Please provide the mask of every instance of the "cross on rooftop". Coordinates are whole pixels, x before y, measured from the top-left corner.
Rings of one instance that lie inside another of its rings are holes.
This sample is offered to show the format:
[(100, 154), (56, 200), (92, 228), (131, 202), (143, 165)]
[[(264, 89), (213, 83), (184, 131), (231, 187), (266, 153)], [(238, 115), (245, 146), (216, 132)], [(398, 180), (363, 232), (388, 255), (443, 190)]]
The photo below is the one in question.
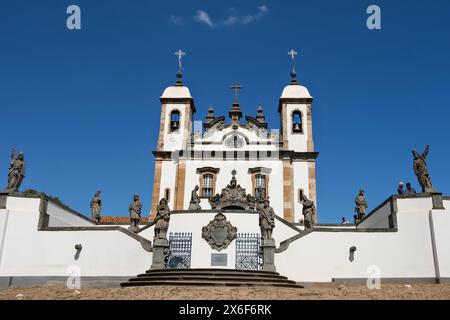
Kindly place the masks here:
[(295, 71), (295, 56), (299, 55), (298, 54), (298, 52), (297, 52), (293, 49), (291, 49), (288, 53), (289, 56), (291, 56), (293, 67), (292, 72), (293, 74), (297, 73)]
[(237, 81), (236, 81), (234, 85), (229, 87), (231, 88), (229, 89), (234, 89), (235, 93), (234, 94), (234, 104), (238, 104), (238, 91), (239, 89), (243, 89), (243, 86), (239, 85)]
[(176, 56), (178, 56), (179, 67), (179, 71), (178, 71), (181, 75), (182, 71), (182, 57), (186, 55), (185, 51), (184, 53), (181, 49), (176, 52), (175, 53)]

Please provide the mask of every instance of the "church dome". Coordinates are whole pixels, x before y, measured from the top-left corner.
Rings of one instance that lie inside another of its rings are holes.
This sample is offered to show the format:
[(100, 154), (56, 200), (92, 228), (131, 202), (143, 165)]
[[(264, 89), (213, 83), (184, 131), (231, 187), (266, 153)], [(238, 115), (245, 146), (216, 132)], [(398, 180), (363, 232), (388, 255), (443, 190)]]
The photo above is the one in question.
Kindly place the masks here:
[(285, 87), (282, 93), (281, 98), (281, 99), (288, 98), (312, 98), (307, 88), (303, 86), (296, 84), (290, 84)]
[(187, 98), (191, 99), (192, 97), (188, 88), (184, 86), (174, 85), (176, 86), (170, 86), (165, 89), (161, 97), (162, 98)]

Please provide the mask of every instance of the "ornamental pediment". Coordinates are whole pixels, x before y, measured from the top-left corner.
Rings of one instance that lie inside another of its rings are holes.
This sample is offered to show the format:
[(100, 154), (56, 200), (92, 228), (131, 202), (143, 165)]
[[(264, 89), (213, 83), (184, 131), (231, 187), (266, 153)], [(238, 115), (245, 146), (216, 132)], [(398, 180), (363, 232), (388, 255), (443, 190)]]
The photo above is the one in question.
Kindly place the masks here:
[(223, 209), (254, 210), (256, 205), (256, 197), (246, 193), (246, 189), (241, 187), (237, 182), (236, 175), (236, 170), (232, 170), (232, 178), (230, 182), (226, 188), (222, 189), (221, 193), (209, 198), (209, 202), (212, 209)]
[(235, 146), (240, 147), (254, 143), (272, 143), (278, 140), (279, 135), (278, 132), (271, 132), (270, 134), (264, 129), (260, 129), (253, 127), (248, 127), (240, 125), (234, 125), (234, 127), (230, 125), (231, 126), (221, 128), (219, 127), (214, 127), (209, 129), (204, 133), (194, 133), (193, 140), (194, 144), (222, 144), (227, 147), (233, 147)]

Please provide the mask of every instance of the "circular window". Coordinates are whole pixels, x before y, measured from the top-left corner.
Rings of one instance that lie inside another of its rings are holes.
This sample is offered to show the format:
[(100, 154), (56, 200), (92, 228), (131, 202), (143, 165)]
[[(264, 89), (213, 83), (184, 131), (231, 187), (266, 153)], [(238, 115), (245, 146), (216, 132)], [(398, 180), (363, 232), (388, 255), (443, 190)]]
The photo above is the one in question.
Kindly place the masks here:
[(237, 135), (233, 135), (231, 136), (225, 140), (225, 143), (226, 147), (231, 148), (242, 148), (244, 145), (244, 140), (240, 137)]

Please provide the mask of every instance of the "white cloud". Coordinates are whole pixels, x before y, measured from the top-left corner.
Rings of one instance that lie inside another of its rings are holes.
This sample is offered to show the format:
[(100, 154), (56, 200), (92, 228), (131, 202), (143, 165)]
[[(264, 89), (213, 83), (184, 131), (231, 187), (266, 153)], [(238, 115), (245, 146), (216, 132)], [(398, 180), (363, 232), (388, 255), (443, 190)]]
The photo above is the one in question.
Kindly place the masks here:
[(228, 25), (232, 25), (237, 23), (238, 22), (238, 18), (235, 16), (229, 16), (227, 19), (222, 22), (223, 24)]
[(200, 23), (203, 23), (207, 25), (212, 28), (215, 26), (215, 25), (207, 12), (202, 10), (198, 10), (196, 13), (195, 17), (194, 15), (194, 20)]
[(183, 25), (183, 18), (179, 16), (173, 15), (172, 14), (169, 18), (170, 22), (177, 25)]
[(242, 18), (241, 21), (242, 24), (247, 24), (260, 19), (267, 13), (268, 13), (268, 9), (267, 6), (263, 5), (259, 7), (258, 8), (258, 12), (255, 14), (251, 15), (247, 15)]
[(258, 11), (255, 14), (239, 15), (235, 8), (230, 8), (231, 14), (226, 20), (225, 20), (221, 22), (225, 25), (243, 24), (247, 24), (261, 19), (265, 15), (269, 12), (268, 8), (266, 5), (262, 5), (258, 7)]
[[(253, 14), (248, 14), (244, 15), (240, 14), (236, 8), (229, 8), (230, 14), (226, 19), (218, 21), (219, 22), (215, 23), (207, 12), (203, 10), (197, 10), (194, 16), (194, 21), (201, 23), (213, 28), (219, 25), (229, 26), (239, 24), (243, 25), (251, 23), (261, 19), (270, 11), (266, 5), (262, 5), (257, 8), (257, 12)], [(171, 19), (173, 23), (177, 23), (178, 19)], [(180, 19), (180, 17), (175, 17)]]

